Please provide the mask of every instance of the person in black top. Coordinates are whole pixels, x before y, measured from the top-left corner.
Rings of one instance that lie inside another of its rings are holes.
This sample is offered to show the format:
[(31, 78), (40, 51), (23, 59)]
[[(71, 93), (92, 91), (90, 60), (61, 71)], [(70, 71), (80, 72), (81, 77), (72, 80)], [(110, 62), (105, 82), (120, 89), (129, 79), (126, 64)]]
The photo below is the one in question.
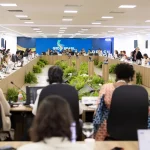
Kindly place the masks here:
[(57, 66), (51, 66), (48, 72), (48, 81), (50, 85), (49, 85), (42, 90), (40, 96), (39, 95), (38, 107), (44, 99), (45, 98), (48, 96), (52, 95), (56, 95), (60, 96), (65, 99), (68, 103), (71, 109), (73, 118), (76, 123), (77, 135), (77, 140), (81, 140), (80, 134), (81, 136), (81, 131), (79, 127), (79, 100), (78, 93), (75, 88), (67, 84), (64, 84), (63, 81), (63, 71)]
[(132, 61), (135, 61), (140, 60), (140, 62), (143, 57), (140, 51), (138, 50), (140, 50), (138, 46), (133, 52), (132, 55), (132, 59), (133, 57)]

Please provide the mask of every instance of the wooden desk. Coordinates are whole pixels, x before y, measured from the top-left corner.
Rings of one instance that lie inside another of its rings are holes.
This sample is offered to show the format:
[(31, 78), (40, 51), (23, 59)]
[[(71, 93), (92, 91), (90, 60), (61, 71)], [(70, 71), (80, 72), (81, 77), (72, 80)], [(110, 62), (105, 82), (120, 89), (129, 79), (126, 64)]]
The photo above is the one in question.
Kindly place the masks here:
[[(114, 141), (116, 142), (112, 141), (114, 142), (96, 142), (95, 145), (95, 149), (93, 150), (110, 150), (114, 148), (115, 147), (121, 147), (125, 149), (126, 150), (138, 150), (138, 142), (122, 142)], [(24, 145), (30, 143), (28, 142), (0, 142), (0, 147), (7, 146), (11, 146), (15, 148), (17, 148)], [(85, 143), (83, 142), (78, 142), (81, 143)]]
[(13, 107), (9, 110), (12, 112), (31, 112), (32, 110), (32, 108), (30, 107), (23, 106), (19, 106), (17, 107)]

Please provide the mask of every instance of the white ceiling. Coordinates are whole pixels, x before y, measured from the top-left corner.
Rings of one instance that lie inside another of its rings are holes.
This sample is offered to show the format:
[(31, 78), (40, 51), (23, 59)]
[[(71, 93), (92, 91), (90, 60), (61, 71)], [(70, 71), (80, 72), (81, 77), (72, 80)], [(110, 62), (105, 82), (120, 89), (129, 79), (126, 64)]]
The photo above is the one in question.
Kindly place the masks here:
[[(0, 3), (16, 3), (18, 7), (4, 7), (0, 6), (0, 31), (6, 31), (5, 35), (7, 33), (15, 35), (20, 36), (40, 37), (41, 35), (33, 31), (33, 27), (39, 27), (44, 34), (44, 37), (58, 37), (60, 27), (67, 27), (66, 31), (62, 35), (62, 37), (84, 37), (82, 38), (91, 37), (100, 37), (124, 35), (125, 34), (129, 35), (133, 35), (142, 34), (142, 35), (149, 34), (150, 28), (150, 23), (146, 23), (145, 21), (150, 19), (150, 15), (149, 11), (150, 7), (150, 0), (0, 0)], [(15, 15), (27, 15), (31, 20), (26, 21), (33, 21), (35, 24), (24, 24), (25, 21), (15, 17)], [(117, 8), (121, 5), (137, 5), (137, 7), (133, 9), (123, 9)], [(79, 12), (76, 14), (64, 14), (64, 10), (76, 10)], [(66, 18), (67, 17), (74, 19), (72, 22), (62, 22), (62, 18)], [(88, 28), (88, 31), (84, 31), (81, 35), (74, 35), (83, 28)], [(113, 16), (113, 19), (102, 19), (101, 16)], [(91, 23), (97, 21), (101, 22), (101, 25), (92, 25)], [(23, 12), (8, 12), (8, 10), (23, 10)], [(65, 5), (76, 5), (79, 7), (74, 7), (72, 6), (68, 7)], [(124, 12), (122, 13), (110, 13), (111, 11), (118, 12)], [(118, 28), (122, 28), (125, 30), (118, 30)], [(113, 32), (107, 32), (109, 31), (115, 31)]]

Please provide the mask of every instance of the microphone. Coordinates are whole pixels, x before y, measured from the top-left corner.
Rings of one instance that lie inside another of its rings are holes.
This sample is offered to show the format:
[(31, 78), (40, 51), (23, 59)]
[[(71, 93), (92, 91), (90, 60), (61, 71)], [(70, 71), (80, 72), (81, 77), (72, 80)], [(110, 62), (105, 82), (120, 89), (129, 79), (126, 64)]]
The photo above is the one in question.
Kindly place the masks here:
[(18, 86), (12, 81), (10, 83), (16, 87), (21, 91), (26, 94), (26, 92), (25, 92)]

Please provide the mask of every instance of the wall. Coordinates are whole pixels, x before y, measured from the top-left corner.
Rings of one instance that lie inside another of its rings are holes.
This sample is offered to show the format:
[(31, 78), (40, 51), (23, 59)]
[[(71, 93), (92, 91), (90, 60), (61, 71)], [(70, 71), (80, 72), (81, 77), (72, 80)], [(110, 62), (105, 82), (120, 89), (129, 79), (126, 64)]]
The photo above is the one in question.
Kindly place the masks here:
[[(17, 47), (17, 37), (16, 36), (6, 35), (0, 35), (0, 39), (1, 39), (3, 38), (6, 42), (6, 49), (10, 49), (12, 54), (15, 53), (16, 53)], [(1, 40), (0, 41), (0, 46), (1, 44)]]
[[(138, 40), (138, 47), (139, 47), (141, 52), (143, 53), (141, 54), (147, 53), (150, 57), (150, 37), (146, 36), (138, 35), (133, 36), (129, 37), (127, 36), (114, 38), (114, 50), (118, 50), (120, 52), (121, 50), (125, 50), (128, 56), (130, 55), (131, 51), (135, 50), (134, 49), (134, 40)], [(148, 40), (148, 49), (146, 49), (145, 44), (146, 40)]]

